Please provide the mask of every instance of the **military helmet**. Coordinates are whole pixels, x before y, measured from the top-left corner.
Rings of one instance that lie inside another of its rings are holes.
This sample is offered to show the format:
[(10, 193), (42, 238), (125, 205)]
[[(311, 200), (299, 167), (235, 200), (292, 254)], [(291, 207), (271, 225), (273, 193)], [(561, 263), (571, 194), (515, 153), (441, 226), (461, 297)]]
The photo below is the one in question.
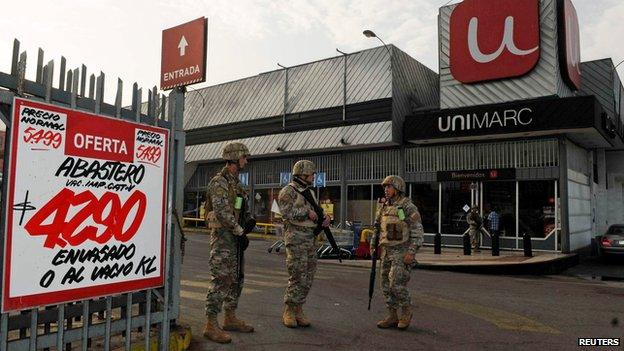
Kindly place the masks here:
[(394, 189), (402, 193), (405, 193), (406, 187), (405, 181), (399, 176), (395, 175), (390, 175), (385, 178), (381, 184), (383, 186), (390, 185), (394, 187)]
[(249, 156), (250, 154), (249, 150), (245, 144), (238, 142), (234, 142), (226, 144), (222, 151), (222, 158), (227, 161), (237, 162), (240, 158), (245, 156)]
[(292, 173), (294, 176), (301, 175), (307, 176), (312, 175), (316, 173), (316, 169), (315, 165), (312, 161), (306, 160), (299, 160), (294, 164)]

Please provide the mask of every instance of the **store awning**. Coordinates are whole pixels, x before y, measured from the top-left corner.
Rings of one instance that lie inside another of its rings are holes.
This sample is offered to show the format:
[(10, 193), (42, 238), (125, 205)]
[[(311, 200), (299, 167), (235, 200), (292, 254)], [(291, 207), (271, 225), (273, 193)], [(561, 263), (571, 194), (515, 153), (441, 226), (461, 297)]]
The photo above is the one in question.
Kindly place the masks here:
[(431, 144), (466, 141), (501, 139), (548, 135), (565, 134), (576, 143), (589, 148), (611, 148), (621, 143), (615, 132), (615, 124), (592, 95), (568, 98), (544, 98), (500, 104), (485, 105), (453, 109), (426, 111), (407, 117), (404, 126), (404, 138), (406, 142), (417, 144)]

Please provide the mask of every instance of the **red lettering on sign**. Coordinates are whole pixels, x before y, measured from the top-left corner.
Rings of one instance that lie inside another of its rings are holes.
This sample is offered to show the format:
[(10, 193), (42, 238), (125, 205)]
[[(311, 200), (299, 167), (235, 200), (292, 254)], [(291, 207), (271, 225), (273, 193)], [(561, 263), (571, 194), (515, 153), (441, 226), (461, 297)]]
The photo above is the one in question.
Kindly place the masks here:
[(137, 149), (136, 157), (139, 161), (143, 161), (148, 162), (152, 164), (156, 164), (160, 158), (162, 153), (161, 148), (157, 146), (152, 146), (140, 145)]
[(24, 130), (24, 134), (23, 139), (25, 143), (37, 144), (41, 143), (46, 146), (50, 146), (57, 150), (60, 146), (62, 141), (62, 134), (58, 132), (49, 131), (49, 130), (38, 129), (31, 127), (29, 127)]
[[(50, 248), (57, 246), (64, 247), (68, 244), (72, 246), (78, 246), (89, 240), (100, 244), (107, 243), (112, 237), (121, 242), (127, 242), (136, 234), (145, 215), (147, 198), (143, 192), (137, 190), (132, 193), (125, 203), (121, 204), (118, 193), (106, 192), (99, 200), (89, 189), (76, 195), (72, 190), (65, 188), (38, 210), (34, 216), (29, 219), (24, 228), (32, 236), (47, 236), (43, 247)], [(94, 222), (106, 228), (102, 233), (98, 235), (98, 227), (89, 225), (78, 231), (78, 228), (91, 216)], [(136, 212), (128, 229), (123, 230), (131, 210), (136, 207)], [(71, 219), (67, 218), (69, 209), (84, 206)], [(43, 224), (50, 218), (53, 218), (50, 224)], [(104, 211), (109, 208), (108, 213), (105, 217)]]

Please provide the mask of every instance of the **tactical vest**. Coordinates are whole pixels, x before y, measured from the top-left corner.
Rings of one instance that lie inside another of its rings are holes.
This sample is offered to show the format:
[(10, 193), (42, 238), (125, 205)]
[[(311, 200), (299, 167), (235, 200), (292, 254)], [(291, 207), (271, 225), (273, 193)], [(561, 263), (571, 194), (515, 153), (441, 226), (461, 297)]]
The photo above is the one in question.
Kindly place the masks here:
[(381, 216), (380, 240), (379, 244), (386, 246), (394, 246), (405, 243), (409, 240), (410, 236), (409, 228), (405, 220), (400, 220), (399, 215), (399, 207), (395, 204), (391, 205), (385, 204), (380, 211), (382, 211)]
[[(228, 202), (230, 206), (233, 210), (233, 214), (237, 222), (239, 221), (240, 215), (241, 210), (235, 209), (236, 199), (239, 196), (244, 197), (246, 196), (246, 192), (238, 182), (233, 181), (229, 181), (227, 176), (226, 176), (221, 172), (215, 176), (211, 182), (217, 180), (214, 178), (220, 177), (224, 178), (228, 185)], [(210, 193), (211, 192), (207, 192), (207, 196), (205, 204), (205, 212), (206, 216), (205, 218), (206, 224), (209, 229), (214, 229), (223, 228), (222, 224), (218, 221), (213, 209), (212, 202), (212, 197)]]
[[(302, 208), (307, 207), (308, 211), (312, 209), (312, 207), (306, 200), (303, 195), (298, 192), (296, 187), (292, 184), (287, 185), (292, 187), (295, 192), (295, 198), (294, 202), (293, 207), (298, 208)], [(307, 219), (302, 221), (289, 221), (290, 224), (302, 227), (314, 228), (318, 225), (309, 219)], [(315, 192), (311, 192), (313, 198), (316, 202), (316, 197), (314, 193)]]

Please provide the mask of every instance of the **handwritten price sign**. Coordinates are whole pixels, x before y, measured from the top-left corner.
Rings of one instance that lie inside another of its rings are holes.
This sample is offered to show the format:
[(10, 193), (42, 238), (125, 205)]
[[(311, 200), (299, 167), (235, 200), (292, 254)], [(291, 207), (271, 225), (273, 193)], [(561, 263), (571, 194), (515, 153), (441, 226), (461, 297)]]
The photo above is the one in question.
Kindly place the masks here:
[(52, 105), (16, 98), (13, 111), (11, 157), (9, 162), (5, 245), (2, 310), (9, 311), (161, 286), (163, 282), (163, 266), (169, 130), (89, 114)]

